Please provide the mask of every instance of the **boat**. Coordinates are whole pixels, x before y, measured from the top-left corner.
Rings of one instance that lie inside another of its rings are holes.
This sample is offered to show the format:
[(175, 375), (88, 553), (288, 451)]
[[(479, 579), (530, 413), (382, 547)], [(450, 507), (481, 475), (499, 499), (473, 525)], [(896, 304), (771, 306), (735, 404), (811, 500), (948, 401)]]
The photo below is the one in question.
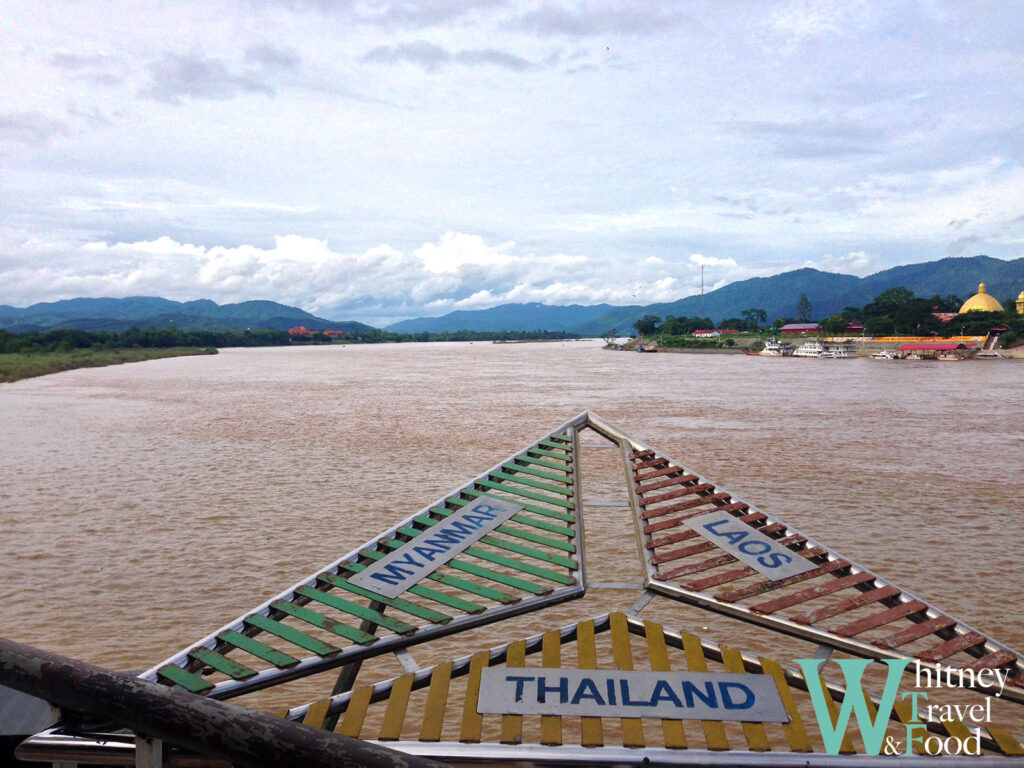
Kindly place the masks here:
[(974, 359), (1008, 359), (1003, 354), (995, 350), (986, 350), (984, 351), (980, 351), (974, 355)]
[(831, 340), (826, 343), (826, 347), (821, 357), (836, 359), (846, 359), (856, 356), (854, 351), (852, 342), (847, 340)]
[(818, 358), (823, 356), (825, 349), (821, 341), (814, 339), (808, 339), (794, 351), (793, 356), (798, 357), (809, 357)]
[(886, 349), (869, 354), (871, 359), (898, 360), (903, 359), (901, 355), (893, 350)]
[[(472, 765), (593, 766), (598, 765), (901, 766), (908, 757), (871, 751), (820, 730), (850, 705), (878, 708), (877, 735), (906, 740), (908, 711), (896, 706), (878, 679), (861, 685), (856, 659), (840, 659), (847, 685), (817, 672), (833, 651), (882, 663), (909, 685), (915, 673), (970, 669), (971, 695), (998, 696), (1003, 707), (1015, 707), (1016, 736), (993, 722), (929, 719), (920, 727), (942, 744), (980, 730), (978, 765), (1021, 765), (1024, 713), (1024, 656), (1001, 643), (718, 485), (589, 411), (583, 412), (401, 521), (381, 520), (381, 533), (329, 563), (140, 673), (131, 687), (118, 675), (116, 693), (155, 691), (152, 710), (116, 702), (104, 714), (113, 724), (97, 731), (103, 717), (71, 718), (22, 742), (16, 754), (25, 761), (132, 763), (159, 766), (159, 740), (237, 764), (260, 764), (260, 750), (309, 749), (309, 759), (271, 764), (332, 765), (324, 750), (367, 750), (364, 765)], [(802, 641), (806, 658), (796, 662), (702, 637), (698, 609), (716, 614), (715, 626), (726, 633), (734, 620), (785, 636), (786, 646)], [(618, 510), (632, 534), (618, 557), (639, 575), (631, 582), (609, 579), (619, 560), (587, 557), (585, 527), (594, 522), (606, 527), (608, 510)], [(228, 707), (221, 702), (302, 679), (304, 686), (279, 688), (281, 695), (296, 696), (277, 718)], [(493, 624), (500, 643), (479, 645), (467, 634), (452, 659), (434, 642)], [(582, 598), (595, 589), (620, 593), (631, 608), (594, 613)], [(190, 704), (198, 737), (147, 713)], [(656, 599), (663, 608), (688, 606), (682, 628), (641, 615)], [(915, 767), (965, 763), (942, 752), (912, 757)], [(530, 635), (498, 624), (531, 613)], [(1005, 681), (997, 694), (983, 682), (982, 669)], [(42, 668), (50, 680), (75, 667), (53, 663)], [(197, 755), (177, 753), (178, 764), (200, 765)], [(103, 670), (92, 673), (89, 690), (99, 693)], [(10, 684), (8, 665), (0, 662), (0, 684)], [(557, 623), (544, 622), (545, 610), (556, 607)], [(54, 685), (54, 697), (70, 696), (67, 686)], [(30, 659), (22, 665), (28, 675), (40, 667)], [(314, 675), (339, 670), (336, 681)], [(367, 661), (387, 656), (388, 668)]]
[(773, 337), (765, 341), (763, 349), (756, 354), (763, 356), (789, 356), (793, 354), (793, 347), (790, 343), (779, 340)]

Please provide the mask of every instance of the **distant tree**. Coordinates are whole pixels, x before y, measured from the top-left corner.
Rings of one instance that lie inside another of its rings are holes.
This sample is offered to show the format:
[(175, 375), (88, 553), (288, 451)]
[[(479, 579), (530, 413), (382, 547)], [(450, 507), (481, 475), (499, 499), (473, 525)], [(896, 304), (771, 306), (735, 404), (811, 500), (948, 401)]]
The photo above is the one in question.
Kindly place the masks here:
[(610, 346), (619, 336), (617, 328), (613, 328), (605, 331), (602, 335), (602, 339), (604, 340), (605, 344)]
[(845, 316), (841, 314), (834, 314), (822, 322), (822, 327), (825, 332), (832, 335), (841, 335), (849, 322)]
[(660, 317), (653, 315), (646, 315), (634, 323), (634, 327), (640, 336), (647, 336), (652, 335), (657, 332), (660, 321)]
[(799, 322), (804, 323), (809, 322), (811, 315), (811, 304), (806, 294), (802, 293), (800, 296), (796, 306), (796, 311)]
[(746, 323), (747, 329), (757, 332), (760, 323), (767, 323), (767, 314), (764, 309), (756, 308), (752, 308), (741, 311), (741, 313)]
[(741, 329), (745, 327), (744, 321), (739, 318), (731, 317), (732, 318), (727, 318), (718, 323), (716, 327), (720, 329)]

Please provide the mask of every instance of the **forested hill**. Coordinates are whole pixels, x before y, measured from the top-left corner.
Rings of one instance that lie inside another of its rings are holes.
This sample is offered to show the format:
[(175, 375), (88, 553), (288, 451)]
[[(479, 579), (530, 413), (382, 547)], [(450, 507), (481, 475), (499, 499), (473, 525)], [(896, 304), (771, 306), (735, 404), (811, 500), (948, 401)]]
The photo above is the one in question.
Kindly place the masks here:
[(705, 294), (701, 312), (701, 296), (691, 296), (669, 303), (623, 306), (551, 306), (535, 304), (508, 304), (485, 310), (456, 312), (440, 317), (412, 319), (390, 326), (389, 330), (442, 332), (460, 330), (525, 330), (542, 329), (568, 332), (586, 336), (597, 336), (614, 327), (624, 336), (632, 331), (633, 323), (645, 315), (686, 317), (703, 316), (717, 322), (733, 317), (741, 317), (743, 310), (754, 308), (764, 309), (770, 322), (776, 318), (797, 316), (796, 306), (802, 294), (808, 297), (813, 318), (818, 319), (842, 312), (846, 306), (862, 307), (888, 288), (904, 287), (920, 297), (956, 295), (964, 299), (974, 294), (980, 282), (985, 282), (989, 293), (1004, 303), (1016, 297), (1024, 287), (1024, 259), (1006, 261), (983, 256), (941, 259), (940, 260), (891, 268), (863, 278), (805, 268), (776, 275), (739, 281)]
[(297, 308), (270, 301), (251, 301), (221, 305), (207, 299), (179, 302), (157, 297), (129, 297), (125, 298), (80, 298), (32, 305), (26, 308), (0, 306), (0, 327), (12, 332), (41, 331), (70, 328), (118, 333), (132, 327), (178, 328), (184, 330), (231, 330), (266, 329), (285, 330), (300, 325), (319, 330), (340, 330), (348, 332), (362, 332), (371, 330), (370, 326), (353, 321), (334, 321), (323, 319)]

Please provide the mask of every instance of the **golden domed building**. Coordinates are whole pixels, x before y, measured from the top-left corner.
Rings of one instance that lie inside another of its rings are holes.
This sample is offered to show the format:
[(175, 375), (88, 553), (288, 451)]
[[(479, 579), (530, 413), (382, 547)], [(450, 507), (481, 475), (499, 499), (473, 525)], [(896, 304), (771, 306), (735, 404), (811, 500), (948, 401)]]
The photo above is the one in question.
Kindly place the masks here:
[(1018, 315), (1024, 315), (1024, 291), (1021, 291), (1016, 301), (1016, 310)]
[(972, 311), (997, 312), (1003, 312), (1004, 310), (1000, 302), (987, 293), (985, 283), (980, 283), (976, 294), (965, 301), (957, 314), (963, 314)]

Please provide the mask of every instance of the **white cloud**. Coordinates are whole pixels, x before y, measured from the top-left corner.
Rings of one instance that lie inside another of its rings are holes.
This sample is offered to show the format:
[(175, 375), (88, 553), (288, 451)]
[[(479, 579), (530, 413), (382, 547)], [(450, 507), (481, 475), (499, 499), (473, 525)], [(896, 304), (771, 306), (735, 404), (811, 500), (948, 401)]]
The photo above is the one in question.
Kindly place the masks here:
[(426, 243), (414, 252), (415, 256), (421, 260), (428, 271), (436, 273), (455, 273), (463, 266), (469, 264), (486, 266), (507, 265), (511, 260), (510, 252), (514, 246), (514, 242), (507, 242), (493, 247), (486, 244), (481, 237), (448, 231), (444, 234), (438, 243)]

